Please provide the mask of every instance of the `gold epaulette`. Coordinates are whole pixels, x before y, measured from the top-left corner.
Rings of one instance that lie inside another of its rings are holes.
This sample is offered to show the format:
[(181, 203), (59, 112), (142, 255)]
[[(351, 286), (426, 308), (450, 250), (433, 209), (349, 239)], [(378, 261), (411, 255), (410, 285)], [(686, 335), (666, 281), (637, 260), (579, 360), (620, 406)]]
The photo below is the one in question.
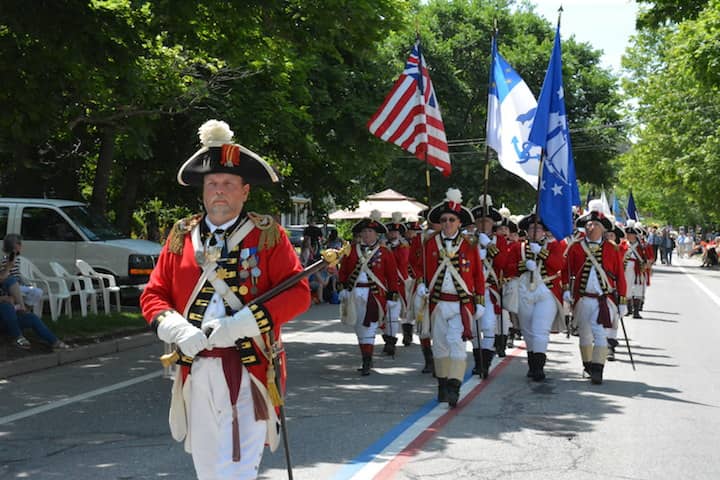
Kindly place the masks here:
[(182, 254), (184, 245), (185, 235), (190, 233), (195, 226), (200, 222), (203, 217), (203, 214), (196, 214), (180, 220), (173, 226), (167, 240), (168, 250), (172, 253), (180, 255)]
[(272, 248), (277, 244), (280, 238), (280, 232), (279, 227), (271, 215), (258, 214), (253, 212), (249, 212), (248, 217), (257, 228), (261, 230), (258, 245), (258, 251), (267, 248)]

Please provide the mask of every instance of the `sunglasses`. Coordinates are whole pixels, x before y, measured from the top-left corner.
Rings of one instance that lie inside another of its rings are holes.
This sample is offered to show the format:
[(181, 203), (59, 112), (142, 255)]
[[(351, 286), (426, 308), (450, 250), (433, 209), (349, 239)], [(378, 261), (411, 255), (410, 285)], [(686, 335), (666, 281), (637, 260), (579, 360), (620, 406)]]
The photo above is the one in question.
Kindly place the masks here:
[(439, 220), (440, 223), (453, 223), (459, 220), (455, 217), (441, 217)]

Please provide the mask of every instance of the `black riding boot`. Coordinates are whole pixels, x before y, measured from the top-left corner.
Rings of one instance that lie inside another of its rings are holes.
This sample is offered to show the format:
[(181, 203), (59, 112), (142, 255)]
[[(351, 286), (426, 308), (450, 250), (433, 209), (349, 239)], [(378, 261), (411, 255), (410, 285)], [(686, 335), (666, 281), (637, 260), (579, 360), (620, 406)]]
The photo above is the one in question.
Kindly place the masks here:
[(607, 360), (610, 361), (614, 361), (616, 360), (615, 355), (615, 350), (619, 343), (618, 343), (617, 339), (613, 338), (609, 338), (607, 339), (608, 347), (608, 351)]
[(402, 324), (403, 336), (403, 338), (402, 342), (404, 346), (408, 346), (412, 344), (413, 332), (413, 325), (411, 324)]
[(537, 382), (545, 380), (546, 376), (544, 372), (544, 367), (546, 360), (546, 353), (535, 353), (535, 372), (532, 379)]
[(472, 370), (472, 374), (475, 375), (481, 375), (482, 367), (482, 359), (481, 350), (478, 348), (473, 348), (473, 356), (475, 364)]
[(515, 330), (514, 328), (510, 327), (509, 330), (506, 344), (507, 348), (514, 348)]
[(489, 375), (489, 370), (493, 359), (495, 354), (494, 350), (486, 349), (482, 349), (481, 353), (482, 357), (482, 369), (480, 374), (481, 378), (487, 378)]
[[(591, 362), (587, 361), (589, 362), (583, 362), (583, 371), (585, 374), (586, 372), (588, 376), (591, 376), (592, 374)], [(583, 377), (584, 379), (584, 375), (583, 373)]]
[(495, 338), (495, 346), (498, 357), (502, 358), (506, 356), (506, 348), (508, 337), (507, 335), (497, 335)]
[(387, 336), (386, 341), (384, 352), (388, 355), (394, 357), (396, 350), (396, 344), (398, 339), (396, 337), (392, 336)]
[(448, 403), (451, 408), (453, 408), (457, 405), (459, 398), (461, 383), (461, 381), (457, 379), (452, 378), (447, 380), (447, 387)]
[(626, 316), (632, 316), (633, 314), (633, 303), (634, 303), (633, 299), (630, 299), (627, 303), (627, 311), (625, 315)]
[(438, 378), (438, 395), (437, 400), (439, 403), (443, 403), (448, 402), (448, 378)]
[(535, 362), (535, 356), (534, 352), (529, 351), (527, 352), (528, 366), (528, 371), (526, 375), (528, 378), (532, 378), (534, 375), (536, 369)]
[(642, 319), (639, 312), (640, 312), (640, 308), (641, 300), (639, 299), (633, 299), (633, 318)]
[(362, 376), (368, 376), (370, 373), (371, 364), (372, 360), (372, 357), (366, 354), (364, 354), (362, 358), (362, 366), (360, 370)]
[(425, 362), (425, 364), (422, 370), (422, 373), (434, 373), (434, 361), (433, 357), (432, 348), (428, 346), (422, 346), (422, 350)]
[(602, 384), (603, 380), (603, 374), (604, 364), (592, 363), (591, 366), (591, 384)]

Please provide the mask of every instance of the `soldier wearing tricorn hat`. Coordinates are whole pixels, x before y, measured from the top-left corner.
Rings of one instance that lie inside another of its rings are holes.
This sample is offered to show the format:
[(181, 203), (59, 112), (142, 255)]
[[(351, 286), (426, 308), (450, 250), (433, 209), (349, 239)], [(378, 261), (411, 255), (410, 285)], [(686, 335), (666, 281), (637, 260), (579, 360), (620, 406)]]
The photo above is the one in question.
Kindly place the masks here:
[(162, 341), (176, 344), (193, 368), (183, 364), (176, 377), (170, 411), (171, 432), (177, 441), (185, 440), (185, 450), (191, 451), (196, 472), (199, 479), (256, 478), (265, 442), (274, 450), (278, 444), (280, 394), (275, 378), (281, 376), (280, 386), (284, 385), (284, 354), (280, 354), (280, 371), (276, 371), (272, 361), (280, 338), (279, 327), (309, 307), (310, 295), (307, 280), (302, 280), (263, 303), (245, 307), (252, 300), (302, 270), (298, 257), (283, 230), (269, 216), (250, 213), (244, 208), (252, 187), (277, 183), (280, 179), (271, 166), (248, 148), (232, 142), (233, 133), (225, 122), (210, 120), (199, 128), (202, 147), (181, 166), (177, 175), (179, 184), (201, 187), (205, 212), (182, 220), (174, 226), (141, 298), (142, 313)]

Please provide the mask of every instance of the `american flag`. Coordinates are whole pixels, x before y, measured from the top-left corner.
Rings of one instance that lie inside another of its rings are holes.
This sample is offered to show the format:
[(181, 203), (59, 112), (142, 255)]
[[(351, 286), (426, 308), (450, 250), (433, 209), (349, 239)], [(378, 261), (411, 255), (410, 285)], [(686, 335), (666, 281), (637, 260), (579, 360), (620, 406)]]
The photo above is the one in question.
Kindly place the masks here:
[(420, 42), (416, 41), (405, 68), (381, 106), (368, 122), (367, 126), (372, 134), (383, 140), (397, 145), (424, 161), (427, 152), (427, 162), (440, 170), (447, 177), (452, 172), (444, 126), (437, 100), (428, 71), (420, 50)]

